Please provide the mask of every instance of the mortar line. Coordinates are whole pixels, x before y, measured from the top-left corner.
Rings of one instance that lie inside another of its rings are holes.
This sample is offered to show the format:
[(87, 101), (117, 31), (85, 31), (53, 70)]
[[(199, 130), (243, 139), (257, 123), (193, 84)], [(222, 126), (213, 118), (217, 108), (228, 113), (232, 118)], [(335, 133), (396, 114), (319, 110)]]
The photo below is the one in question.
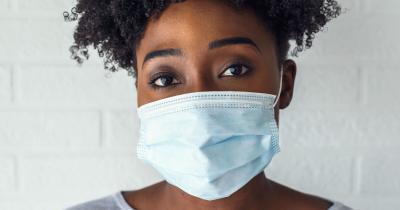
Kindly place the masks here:
[(105, 135), (108, 133), (106, 132), (105, 119), (106, 115), (104, 110), (100, 109), (99, 112), (99, 146), (102, 150), (106, 145), (107, 143), (105, 141)]
[(362, 180), (361, 182), (362, 174), (361, 176), (362, 170), (362, 158), (359, 156), (357, 156), (354, 161), (354, 165), (353, 176), (353, 194), (357, 194), (356, 195), (360, 194), (361, 190), (361, 186)]

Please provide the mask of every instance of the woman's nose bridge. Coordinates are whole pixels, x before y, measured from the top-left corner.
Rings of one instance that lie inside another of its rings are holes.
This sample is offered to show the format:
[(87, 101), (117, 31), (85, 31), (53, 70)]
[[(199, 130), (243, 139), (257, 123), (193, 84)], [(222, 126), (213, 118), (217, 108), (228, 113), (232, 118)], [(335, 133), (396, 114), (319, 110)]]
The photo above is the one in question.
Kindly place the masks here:
[(212, 69), (205, 69), (203, 66), (203, 69), (195, 69), (191, 70), (195, 73), (191, 74), (190, 74), (192, 78), (188, 81), (192, 84), (189, 84), (190, 89), (194, 92), (207, 91), (217, 91), (218, 89), (218, 84), (216, 84), (217, 80), (216, 79), (218, 78), (212, 78), (215, 77), (215, 76), (211, 70)]
[(189, 88), (191, 88), (193, 92), (208, 91), (217, 90), (217, 84), (215, 84), (215, 80), (206, 75), (200, 75), (190, 80), (193, 81)]

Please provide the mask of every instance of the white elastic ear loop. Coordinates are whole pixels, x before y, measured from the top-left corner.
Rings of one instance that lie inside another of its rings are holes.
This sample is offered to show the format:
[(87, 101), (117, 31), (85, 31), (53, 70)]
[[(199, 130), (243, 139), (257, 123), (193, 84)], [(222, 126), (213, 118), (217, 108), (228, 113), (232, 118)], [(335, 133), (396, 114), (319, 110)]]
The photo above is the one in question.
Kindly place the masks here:
[(277, 95), (276, 96), (274, 104), (273, 102), (273, 106), (274, 108), (279, 100), (281, 92), (282, 86), (283, 70), (283, 66), (280, 71), (280, 77), (279, 90)]

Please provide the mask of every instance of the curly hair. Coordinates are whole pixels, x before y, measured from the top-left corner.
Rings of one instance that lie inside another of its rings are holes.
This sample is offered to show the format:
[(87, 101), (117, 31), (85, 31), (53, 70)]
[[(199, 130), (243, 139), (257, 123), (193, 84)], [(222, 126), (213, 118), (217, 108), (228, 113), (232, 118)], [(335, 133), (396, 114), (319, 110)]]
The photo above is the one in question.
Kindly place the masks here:
[[(79, 20), (74, 32), (74, 42), (70, 48), (71, 58), (75, 60), (80, 64), (83, 62), (83, 58), (89, 59), (88, 48), (91, 44), (103, 59), (105, 69), (114, 72), (121, 68), (127, 70), (129, 76), (137, 77), (136, 50), (138, 43), (143, 37), (144, 31), (150, 18), (157, 19), (162, 12), (172, 3), (184, 2), (186, 0), (78, 0), (76, 6), (72, 8), (70, 12), (64, 12), (64, 17), (65, 21), (72, 21)], [(297, 56), (298, 52), (311, 47), (316, 33), (322, 30), (326, 23), (332, 19), (337, 17), (341, 12), (341, 7), (336, 0), (227, 0), (233, 6), (238, 9), (244, 8), (253, 10), (259, 19), (263, 22), (265, 27), (272, 33), (275, 38), (279, 62), (280, 64), (286, 58), (290, 47), (289, 41), (295, 41), (295, 46), (291, 52), (291, 56)]]

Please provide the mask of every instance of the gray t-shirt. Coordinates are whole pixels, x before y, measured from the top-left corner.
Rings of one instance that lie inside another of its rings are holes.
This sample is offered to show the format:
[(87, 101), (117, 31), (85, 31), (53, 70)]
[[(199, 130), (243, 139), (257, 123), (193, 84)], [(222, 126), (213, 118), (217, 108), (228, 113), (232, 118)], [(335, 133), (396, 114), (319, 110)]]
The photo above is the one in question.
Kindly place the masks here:
[[(116, 193), (103, 197), (89, 201), (72, 206), (64, 210), (134, 210), (125, 200), (121, 192), (121, 191), (116, 192)], [(344, 205), (338, 202), (333, 202), (334, 204), (327, 210), (352, 210), (351, 208)]]

